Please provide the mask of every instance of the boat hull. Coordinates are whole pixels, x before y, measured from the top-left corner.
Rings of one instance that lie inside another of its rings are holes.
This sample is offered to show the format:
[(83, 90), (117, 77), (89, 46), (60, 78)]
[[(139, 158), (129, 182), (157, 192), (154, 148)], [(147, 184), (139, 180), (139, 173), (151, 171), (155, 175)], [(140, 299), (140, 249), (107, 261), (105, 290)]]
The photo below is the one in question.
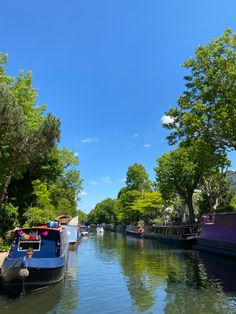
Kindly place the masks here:
[(9, 293), (12, 294), (20, 294), (24, 288), (25, 292), (34, 291), (39, 289), (46, 288), (59, 282), (65, 277), (66, 270), (67, 269), (63, 266), (56, 268), (47, 268), (43, 269), (37, 268), (28, 268), (29, 274), (24, 280), (20, 278), (19, 274), (20, 268), (9, 269), (5, 270), (3, 268), (2, 283), (3, 288)]
[(197, 245), (195, 248), (199, 250), (235, 259), (236, 257), (236, 213), (219, 213), (215, 214), (210, 214), (204, 217), (202, 224), (200, 237), (199, 237)]
[(134, 236), (139, 238), (143, 237), (143, 233), (136, 232), (131, 230), (127, 230), (125, 231), (126, 235), (129, 235)]

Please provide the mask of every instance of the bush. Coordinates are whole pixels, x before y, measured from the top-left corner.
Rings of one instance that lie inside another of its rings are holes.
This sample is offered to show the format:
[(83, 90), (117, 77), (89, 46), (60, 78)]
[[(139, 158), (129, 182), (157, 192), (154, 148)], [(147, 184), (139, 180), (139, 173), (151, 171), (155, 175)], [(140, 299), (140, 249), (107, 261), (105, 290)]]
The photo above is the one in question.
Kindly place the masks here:
[(19, 222), (18, 221), (18, 207), (14, 207), (11, 203), (6, 203), (4, 204), (0, 204), (0, 218), (1, 216), (0, 223), (0, 236), (4, 239), (6, 239), (6, 232), (11, 229), (13, 229), (18, 226)]

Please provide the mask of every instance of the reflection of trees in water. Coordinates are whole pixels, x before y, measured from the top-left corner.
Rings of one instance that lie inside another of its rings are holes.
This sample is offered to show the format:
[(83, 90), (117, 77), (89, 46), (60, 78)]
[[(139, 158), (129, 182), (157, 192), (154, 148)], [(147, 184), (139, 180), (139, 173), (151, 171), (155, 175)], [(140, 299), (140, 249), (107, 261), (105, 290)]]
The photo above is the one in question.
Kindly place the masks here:
[(150, 309), (156, 302), (156, 297), (155, 292), (157, 288), (165, 283), (165, 278), (171, 272), (177, 279), (180, 275), (182, 266), (180, 260), (169, 250), (160, 246), (156, 247), (154, 242), (147, 240), (132, 238), (127, 238), (117, 235), (107, 235), (102, 242), (97, 242), (103, 244), (99, 248), (103, 253), (108, 254), (110, 258), (117, 258), (119, 255), (119, 261), (123, 271), (123, 273), (127, 279), (127, 287), (134, 304), (140, 312)]
[(73, 251), (70, 251), (68, 265), (68, 270), (66, 279), (60, 284), (63, 286), (63, 292), (60, 299), (59, 299), (57, 304), (54, 309), (50, 312), (48, 313), (75, 313), (75, 309), (78, 307), (79, 295), (79, 285), (77, 277), (77, 258), (78, 254), (77, 250)]
[[(149, 310), (158, 302), (156, 290), (160, 287), (165, 291), (165, 313), (189, 313), (193, 314), (198, 313), (236, 313), (236, 309), (230, 306), (229, 301), (223, 291), (223, 286), (221, 281), (216, 279), (220, 276), (213, 277), (215, 275), (208, 272), (210, 268), (216, 270), (215, 263), (217, 257), (212, 256), (212, 260), (200, 257), (198, 252), (190, 251), (185, 251), (172, 246), (165, 245), (144, 239), (130, 238), (112, 234), (106, 234), (103, 239), (98, 240), (98, 250), (102, 253), (101, 257), (105, 255), (112, 259), (118, 259), (127, 280), (127, 287), (134, 304), (140, 312)], [(223, 265), (228, 265), (225, 260)], [(221, 269), (223, 264), (218, 264)], [(219, 276), (219, 271), (215, 273)]]
[(185, 257), (180, 278), (178, 278), (169, 274), (167, 277), (166, 299), (165, 314), (180, 313), (189, 313), (193, 314), (212, 313), (210, 314), (219, 313), (219, 314), (226, 313), (236, 313), (236, 309), (231, 306), (227, 298), (223, 292), (222, 284), (218, 279), (210, 278), (206, 271), (205, 266), (201, 259), (200, 260), (197, 252), (190, 252), (188, 257), (185, 253)]

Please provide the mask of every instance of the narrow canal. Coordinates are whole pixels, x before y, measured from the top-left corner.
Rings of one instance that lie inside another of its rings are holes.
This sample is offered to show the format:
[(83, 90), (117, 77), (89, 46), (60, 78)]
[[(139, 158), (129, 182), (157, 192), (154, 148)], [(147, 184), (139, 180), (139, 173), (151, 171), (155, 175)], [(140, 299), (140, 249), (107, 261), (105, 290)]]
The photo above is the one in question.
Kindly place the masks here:
[(186, 314), (236, 313), (236, 262), (226, 259), (207, 254), (203, 254), (195, 251), (185, 251), (177, 247), (158, 244), (156, 241), (125, 237), (119, 234), (107, 233), (98, 235), (94, 233), (87, 238), (82, 238), (77, 251), (70, 251), (69, 268), (66, 280), (57, 286), (43, 292), (39, 292), (12, 300), (2, 293), (0, 297), (0, 313), (20, 314), (69, 313), (92, 314), (96, 313), (107, 314), (151, 313)]

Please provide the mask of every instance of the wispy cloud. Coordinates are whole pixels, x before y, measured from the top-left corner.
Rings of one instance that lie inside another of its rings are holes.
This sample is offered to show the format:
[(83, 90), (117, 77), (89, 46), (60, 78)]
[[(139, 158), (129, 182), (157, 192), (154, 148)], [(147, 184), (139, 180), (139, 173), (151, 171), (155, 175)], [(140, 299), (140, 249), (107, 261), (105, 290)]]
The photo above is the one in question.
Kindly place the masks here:
[(123, 178), (118, 181), (122, 182), (125, 182), (126, 180), (126, 178)]
[(97, 185), (97, 182), (95, 181), (90, 181), (90, 184), (93, 185)]
[(137, 138), (138, 136), (138, 134), (136, 133), (131, 137), (133, 138)]
[(144, 147), (148, 148), (149, 146), (150, 148), (150, 144), (144, 144)]
[(168, 124), (166, 125), (171, 124), (174, 122), (174, 119), (171, 117), (167, 115), (164, 115), (161, 119), (161, 120), (163, 124)]
[(101, 178), (101, 180), (102, 182), (107, 184), (111, 184), (112, 182), (109, 176), (105, 176)]
[(91, 143), (98, 142), (98, 138), (86, 138), (80, 141), (83, 143)]
[(87, 195), (88, 194), (84, 191), (83, 191), (78, 194), (81, 196)]
[(74, 152), (74, 156), (77, 157), (79, 156), (79, 153), (78, 152)]

